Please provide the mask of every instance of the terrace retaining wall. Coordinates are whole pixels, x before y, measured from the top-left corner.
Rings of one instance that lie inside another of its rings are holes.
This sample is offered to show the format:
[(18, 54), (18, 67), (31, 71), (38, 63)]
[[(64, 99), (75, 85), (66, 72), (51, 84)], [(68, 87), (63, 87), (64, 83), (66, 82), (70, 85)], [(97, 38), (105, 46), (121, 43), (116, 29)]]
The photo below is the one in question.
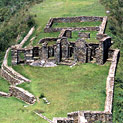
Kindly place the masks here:
[(11, 95), (9, 93), (1, 92), (0, 90), (0, 97), (9, 97)]
[(29, 82), (31, 81), (20, 74), (16, 72), (13, 68), (8, 66), (7, 60), (8, 54), (10, 50), (10, 48), (7, 49), (9, 50), (7, 50), (4, 58), (3, 63), (1, 67), (1, 73), (2, 77), (9, 81), (10, 84), (15, 85), (21, 84), (21, 83), (25, 82)]
[(21, 88), (14, 86), (10, 86), (9, 91), (10, 95), (22, 100), (27, 103), (30, 104), (34, 104), (36, 101), (36, 99), (32, 94), (25, 90)]
[(73, 118), (53, 118), (53, 123), (75, 123)]
[[(1, 68), (1, 76), (7, 80), (11, 85), (9, 91), (9, 93), (1, 92), (0, 91), (0, 96), (6, 97), (13, 96), (14, 96), (22, 100), (27, 103), (32, 104), (34, 104), (36, 101), (35, 97), (30, 93), (29, 92), (24, 90), (24, 89), (17, 87), (15, 86), (18, 85), (24, 82), (31, 82), (31, 81), (20, 74), (13, 69), (12, 67), (8, 66), (8, 62), (7, 60), (9, 52), (11, 48), (9, 48), (6, 50), (6, 54), (5, 54), (3, 62)], [(19, 48), (21, 49), (24, 44), (32, 34), (34, 30), (34, 27), (32, 28), (31, 29), (27, 35), (20, 44), (16, 45), (17, 46), (11, 46), (14, 47)], [(17, 58), (16, 60), (17, 55), (17, 51), (14, 52), (15, 57), (14, 59), (15, 61), (14, 60), (15, 65), (17, 62)], [(28, 49), (29, 51), (30, 53), (30, 49)], [(29, 52), (28, 54), (30, 55)]]

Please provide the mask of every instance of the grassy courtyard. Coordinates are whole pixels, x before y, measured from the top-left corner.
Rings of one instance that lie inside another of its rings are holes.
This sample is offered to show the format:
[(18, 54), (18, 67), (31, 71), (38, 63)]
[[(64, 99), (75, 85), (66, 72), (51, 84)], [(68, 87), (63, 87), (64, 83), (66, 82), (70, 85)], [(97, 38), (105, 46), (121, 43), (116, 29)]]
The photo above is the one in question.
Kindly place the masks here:
[[(22, 101), (19, 105), (21, 106), (21, 110), (24, 110), (27, 116), (30, 114), (30, 118), (32, 118), (32, 119), (36, 117), (35, 114), (33, 117), (33, 111), (38, 109), (44, 112), (43, 114), (49, 118), (51, 119), (54, 117), (65, 117), (68, 112), (71, 112), (81, 110), (104, 110), (105, 94), (106, 79), (107, 77), (110, 64), (108, 63), (107, 63), (103, 66), (99, 66), (95, 64), (82, 64), (71, 68), (68, 66), (59, 66), (52, 68), (43, 68), (27, 66), (20, 65), (18, 66), (14, 66), (14, 69), (19, 72), (23, 75), (28, 78), (32, 81), (30, 84), (25, 83), (18, 86), (22, 87), (27, 90), (34, 94), (36, 97), (40, 97), (41, 94), (45, 94), (43, 95), (52, 103), (49, 105), (45, 104), (41, 98), (35, 105), (25, 108), (21, 105), (23, 105)], [(21, 119), (21, 118), (25, 114), (21, 115), (17, 118)], [(41, 118), (40, 122), (46, 123)], [(15, 100), (15, 104), (21, 102), (17, 100), (17, 103)], [(11, 98), (7, 100), (12, 100), (12, 98)], [(12, 110), (17, 110), (16, 108)], [(30, 119), (27, 120), (30, 121)], [(26, 123), (25, 120), (24, 123)]]
[[(47, 105), (41, 98), (36, 104), (25, 107), (24, 106), (28, 104), (26, 104), (19, 100), (13, 97), (7, 98), (0, 98), (0, 122), (3, 123), (34, 123), (34, 122), (38, 123), (42, 122), (43, 123), (48, 123), (42, 119), (34, 114), (33, 111), (35, 110), (39, 110), (44, 112), (43, 114), (49, 118), (51, 119), (54, 117), (66, 117), (67, 113), (70, 112), (81, 110), (104, 110), (105, 96), (105, 89), (106, 79), (107, 77), (110, 64), (106, 63), (105, 65), (101, 66), (99, 66), (95, 64), (83, 64), (75, 66), (71, 68), (68, 66), (59, 66), (52, 68), (43, 68), (27, 66), (19, 65), (14, 67), (15, 70), (31, 80), (31, 84), (24, 84), (18, 85), (29, 91), (35, 95), (35, 97), (40, 97), (41, 94), (45, 94), (43, 95), (49, 100), (51, 104)], [(1, 90), (3, 91), (7, 91), (8, 87), (6, 84), (6, 90)]]
[(58, 28), (61, 27), (59, 28), (63, 27), (61, 28), (72, 27), (91, 27), (100, 26), (101, 22), (99, 21), (95, 22), (81, 22), (67, 23), (53, 23), (53, 26), (51, 27), (56, 28)]
[(75, 42), (79, 37), (78, 36), (79, 32), (90, 32), (90, 38), (89, 39), (85, 39), (86, 42), (89, 43), (93, 42), (94, 43), (99, 43), (99, 39), (98, 41), (96, 38), (97, 31), (73, 31), (72, 34), (72, 38), (68, 38), (68, 41)]

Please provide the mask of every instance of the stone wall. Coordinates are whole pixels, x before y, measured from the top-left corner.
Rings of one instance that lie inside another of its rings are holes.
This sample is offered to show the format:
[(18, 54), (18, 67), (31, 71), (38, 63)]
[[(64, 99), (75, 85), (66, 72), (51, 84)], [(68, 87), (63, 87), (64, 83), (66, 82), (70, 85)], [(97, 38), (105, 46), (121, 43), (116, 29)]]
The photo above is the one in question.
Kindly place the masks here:
[(117, 66), (119, 58), (119, 53), (121, 52), (117, 49), (116, 51), (115, 49), (113, 56), (111, 64), (109, 71), (109, 72), (106, 83), (106, 95), (105, 108), (105, 112), (108, 113), (112, 113), (112, 109), (113, 99), (114, 87), (114, 83), (116, 71)]
[(31, 29), (27, 35), (20, 44), (13, 46), (12, 47), (7, 49), (3, 62), (1, 68), (1, 76), (7, 80), (11, 85), (9, 91), (9, 93), (1, 92), (0, 91), (0, 96), (8, 97), (10, 96), (14, 96), (30, 104), (34, 104), (36, 101), (35, 97), (27, 91), (26, 91), (23, 89), (15, 86), (25, 82), (31, 82), (31, 81), (20, 74), (13, 69), (12, 67), (8, 66), (8, 54), (11, 49), (12, 53), (11, 51), (12, 55), (12, 64), (14, 65), (18, 64), (18, 63), (20, 59), (18, 55), (19, 55), (19, 53), (23, 52), (25, 56), (24, 56), (27, 61), (26, 62), (26, 63), (31, 62), (33, 62), (29, 60), (32, 60), (33, 49), (31, 48), (25, 49), (27, 48), (22, 48), (22, 47), (24, 44), (32, 34), (34, 30), (34, 27), (32, 28)]
[(77, 61), (82, 62), (80, 63), (85, 63), (90, 62), (91, 56), (91, 50), (89, 46), (85, 41), (86, 40), (80, 39), (79, 39), (75, 42), (74, 55), (74, 60)]
[(107, 37), (104, 37), (104, 38), (100, 40), (99, 45), (99, 46), (96, 50), (96, 63), (101, 65), (105, 63), (108, 57), (108, 51), (111, 45), (111, 39), (108, 35)]
[(110, 114), (103, 112), (105, 111), (80, 111), (76, 112), (68, 113), (68, 118), (73, 118), (74, 119), (74, 123), (82, 123), (78, 121), (80, 120), (78, 119), (79, 117), (78, 118), (79, 114), (80, 113), (84, 114), (84, 118), (83, 119), (85, 118), (87, 121), (87, 123), (93, 123), (97, 121), (100, 121), (108, 123), (112, 123), (112, 114), (108, 113)]
[(1, 92), (0, 90), (0, 97), (9, 97), (10, 96), (9, 93)]
[(63, 29), (67, 30), (78, 31), (99, 31), (100, 28), (97, 26), (95, 27), (75, 27), (61, 28), (52, 28), (54, 27), (46, 28), (45, 27), (44, 32), (48, 33), (53, 32), (59, 32), (63, 30)]
[(67, 17), (55, 18), (51, 18), (53, 19), (53, 23), (67, 23), (80, 22), (94, 21), (102, 21), (103, 19), (103, 17), (99, 17), (98, 15), (98, 17), (94, 16), (80, 16), (76, 17)]
[(10, 95), (22, 100), (27, 103), (30, 104), (34, 104), (36, 101), (36, 99), (32, 94), (25, 90), (21, 88), (14, 86), (10, 86), (9, 91)]
[(99, 46), (99, 44), (97, 43), (89, 43), (89, 45), (91, 48), (91, 57), (96, 58), (96, 50)]
[[(52, 40), (52, 38), (50, 38), (42, 39), (40, 43), (43, 45), (41, 46), (26, 48), (19, 48), (15, 46), (12, 47), (12, 64), (14, 65), (18, 64), (22, 62), (19, 57), (19, 53), (22, 52), (24, 53), (24, 58), (23, 63), (25, 64), (29, 64), (37, 60), (46, 60), (48, 61), (52, 58), (53, 61), (59, 64), (62, 60), (63, 59), (69, 59), (70, 57), (75, 60), (73, 61), (78, 61), (84, 63), (90, 62), (92, 58), (96, 58), (96, 63), (100, 65), (104, 64), (111, 54), (112, 53), (108, 53), (109, 49), (111, 45), (111, 39), (110, 37), (106, 35), (107, 37), (104, 36), (104, 37), (100, 39), (99, 44), (93, 43), (87, 43), (84, 41), (82, 42), (80, 38), (79, 41), (73, 42), (69, 42), (67, 38), (67, 37), (71, 37), (72, 30), (62, 30), (59, 36), (59, 38), (53, 38), (53, 41), (54, 39), (56, 43), (53, 42), (53, 44), (49, 44)], [(74, 59), (73, 57), (74, 55)], [(102, 37), (102, 34), (101, 35)]]
[(115, 50), (113, 49), (109, 49), (108, 52), (108, 59), (112, 59), (113, 55)]
[(9, 83), (13, 85), (17, 85), (24, 82), (30, 82), (30, 80), (24, 77), (18, 73), (11, 67), (8, 66), (7, 59), (8, 54), (10, 50), (10, 47), (6, 52), (3, 62), (2, 66), (1, 67), (1, 73), (2, 77), (9, 81)]
[(55, 55), (56, 63), (59, 64), (61, 60), (61, 46), (60, 41), (62, 40), (58, 39), (56, 43), (56, 46), (54, 50), (55, 50), (54, 57)]
[(48, 38), (44, 38), (39, 41), (39, 44), (46, 42), (57, 41), (58, 39), (59, 38), (55, 38), (47, 37)]
[(90, 38), (90, 33), (84, 32), (79, 32), (78, 37), (83, 38)]
[(108, 36), (107, 34), (101, 34), (97, 33), (96, 38), (98, 40), (100, 40)]
[(98, 33), (99, 34), (104, 34), (107, 22), (107, 18), (108, 19), (106, 15), (104, 18), (103, 16), (103, 20), (102, 23), (100, 27), (100, 29)]
[(24, 52), (25, 52), (25, 63), (28, 64), (32, 63), (34, 61), (33, 54), (33, 49), (31, 48), (26, 48)]
[(33, 26), (28, 33), (24, 38), (19, 45), (19, 47), (23, 47), (24, 44), (29, 38), (33, 33), (35, 29)]
[(53, 123), (74, 123), (74, 122), (73, 118), (53, 118)]
[(60, 33), (59, 36), (59, 38), (65, 37), (70, 38), (72, 37), (72, 31), (71, 30), (67, 30), (63, 29)]
[(42, 45), (42, 59), (47, 60), (48, 58), (48, 45), (45, 41)]
[[(44, 30), (44, 32), (49, 32), (47, 33), (52, 32), (58, 32), (62, 30), (63, 29), (67, 30), (71, 30), (80, 31), (80, 30), (85, 31), (98, 31), (102, 32), (104, 30), (102, 28), (105, 26), (104, 21), (105, 23), (105, 19), (103, 19), (103, 17), (88, 16), (80, 16), (78, 17), (68, 17), (62, 18), (64, 17), (58, 18), (51, 18), (47, 24)], [(97, 27), (74, 27), (76, 28), (73, 27), (69, 28), (71, 27), (65, 28), (54, 28), (52, 27), (53, 23), (66, 23), (81, 22), (86, 22), (89, 21), (87, 22), (94, 21), (101, 21), (102, 22), (103, 20), (103, 25), (102, 23), (101, 27), (95, 26)]]

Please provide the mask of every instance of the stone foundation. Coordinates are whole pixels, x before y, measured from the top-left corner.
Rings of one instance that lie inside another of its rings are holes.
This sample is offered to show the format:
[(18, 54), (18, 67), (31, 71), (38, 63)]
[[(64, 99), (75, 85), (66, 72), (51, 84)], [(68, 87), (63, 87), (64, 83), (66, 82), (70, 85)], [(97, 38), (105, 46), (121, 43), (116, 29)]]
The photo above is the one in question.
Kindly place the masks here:
[(112, 114), (108, 114), (107, 112), (107, 114), (103, 111), (80, 111), (76, 112), (68, 113), (68, 118), (74, 118), (74, 123), (85, 123), (83, 122), (79, 122), (79, 117), (78, 117), (80, 113), (82, 113), (85, 119), (86, 121), (87, 119), (87, 123), (93, 123), (97, 121), (100, 121), (108, 123), (112, 123)]
[(53, 123), (74, 123), (74, 122), (73, 118), (53, 118)]
[[(44, 30), (44, 32), (49, 32), (47, 33), (52, 32), (58, 32), (64, 30), (62, 29), (70, 30), (81, 31), (79, 30), (88, 31), (98, 31), (103, 32), (103, 29), (102, 29), (105, 25), (105, 19), (102, 17), (88, 16), (80, 16), (78, 17), (68, 17), (62, 18), (64, 17), (60, 18), (51, 18), (47, 24)], [(54, 28), (52, 27), (53, 23), (66, 23), (81, 22), (86, 22), (89, 21), (87, 22), (94, 21), (101, 21), (102, 23), (101, 27), (96, 26), (98, 27), (80, 27), (82, 28), (78, 27), (74, 27), (76, 28), (71, 27), (70, 29), (70, 27), (66, 28)]]

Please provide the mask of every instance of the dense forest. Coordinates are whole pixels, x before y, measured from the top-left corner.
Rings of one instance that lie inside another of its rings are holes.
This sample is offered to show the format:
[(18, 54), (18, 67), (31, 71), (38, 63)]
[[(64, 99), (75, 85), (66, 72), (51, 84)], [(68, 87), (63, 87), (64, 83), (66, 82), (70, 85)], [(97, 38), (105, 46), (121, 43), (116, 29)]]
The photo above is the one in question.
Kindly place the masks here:
[(120, 49), (120, 58), (119, 62), (116, 76), (115, 81), (115, 91), (114, 98), (113, 115), (113, 119), (114, 123), (122, 123), (123, 121), (123, 0), (101, 0), (101, 2), (105, 7), (107, 11), (111, 11), (110, 12), (108, 15), (108, 23), (110, 34), (112, 35), (114, 43), (114, 47)]
[(32, 26), (36, 25), (35, 24), (33, 17), (33, 16), (30, 15), (28, 11), (29, 7), (31, 7), (31, 5), (33, 5), (39, 2), (42, 2), (42, 0), (1, 0), (0, 3), (0, 57), (0, 65), (2, 62), (2, 60), (6, 49), (13, 44), (18, 43), (17, 41), (22, 40), (23, 38)]

